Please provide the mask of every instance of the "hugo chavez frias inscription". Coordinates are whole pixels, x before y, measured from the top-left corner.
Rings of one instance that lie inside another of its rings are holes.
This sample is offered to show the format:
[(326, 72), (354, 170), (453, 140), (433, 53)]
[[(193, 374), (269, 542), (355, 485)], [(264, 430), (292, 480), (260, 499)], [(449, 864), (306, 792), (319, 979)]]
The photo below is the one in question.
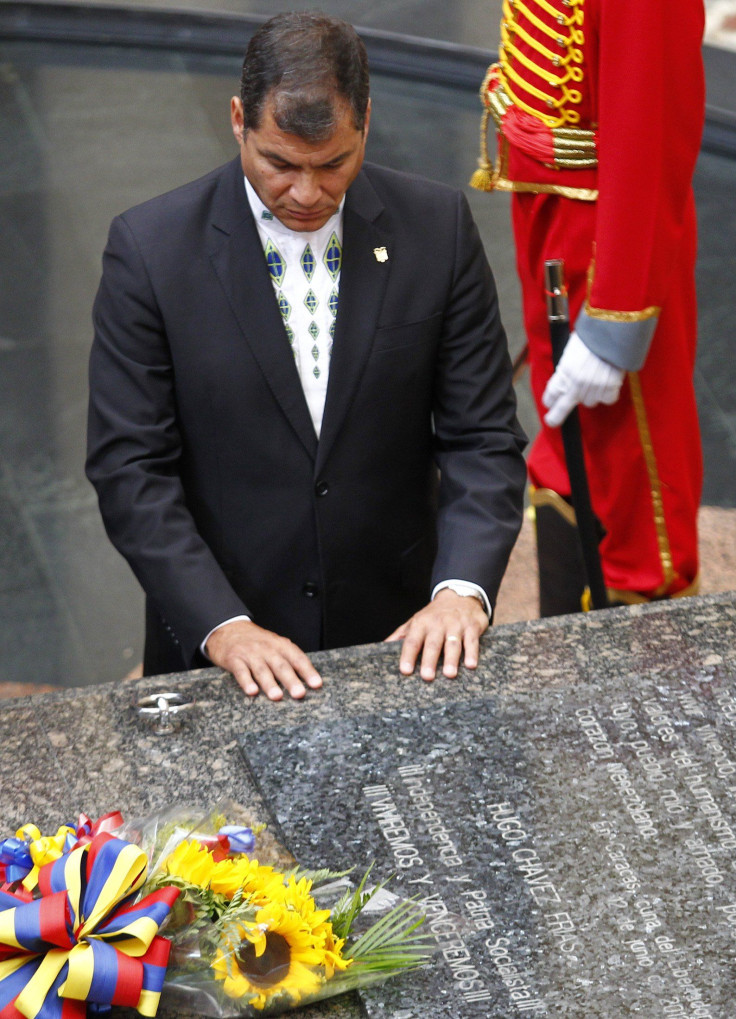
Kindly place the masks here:
[(670, 685), (639, 678), (635, 684), (514, 691), (472, 700), (266, 732), (242, 745), (290, 848), (304, 865), (362, 868), (374, 858), (380, 878), (395, 874), (389, 888), (422, 903), (437, 949), (432, 967), (363, 993), (367, 1015), (384, 1019), (464, 1019), (543, 1015), (611, 1019), (631, 1014), (670, 1019), (724, 1019), (731, 1016), (736, 979), (736, 687), (673, 680)]

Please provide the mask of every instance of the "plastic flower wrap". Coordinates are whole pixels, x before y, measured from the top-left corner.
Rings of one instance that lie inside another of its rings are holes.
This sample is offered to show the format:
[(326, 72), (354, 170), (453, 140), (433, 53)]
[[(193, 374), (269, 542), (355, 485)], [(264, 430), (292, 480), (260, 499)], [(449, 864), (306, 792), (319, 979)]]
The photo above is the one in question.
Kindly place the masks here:
[(190, 815), (169, 814), (139, 826), (153, 863), (147, 889), (174, 885), (180, 894), (165, 931), (173, 946), (161, 1001), (197, 1013), (219, 1017), (268, 1015), (373, 983), (424, 964), (431, 956), (428, 939), (417, 930), (424, 919), (414, 902), (397, 899), (380, 886), (367, 891), (368, 872), (356, 888), (351, 888), (345, 873), (301, 870), (263, 827), (252, 826), (237, 804), (224, 803), (204, 820), (194, 821)]

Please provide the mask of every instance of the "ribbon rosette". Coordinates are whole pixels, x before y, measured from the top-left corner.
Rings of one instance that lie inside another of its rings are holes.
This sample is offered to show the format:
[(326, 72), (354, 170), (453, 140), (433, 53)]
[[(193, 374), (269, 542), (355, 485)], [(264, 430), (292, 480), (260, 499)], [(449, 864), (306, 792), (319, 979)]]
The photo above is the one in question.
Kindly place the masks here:
[(171, 944), (157, 933), (178, 895), (178, 888), (164, 887), (136, 902), (135, 897), (147, 877), (147, 858), (141, 848), (102, 832), (85, 844), (41, 868), (38, 878), (40, 897), (32, 900), (0, 890), (0, 1019), (85, 1019), (87, 1003), (135, 1007), (144, 1016), (155, 1017)]
[(0, 882), (12, 883), (22, 880), (25, 888), (30, 889), (35, 887), (40, 867), (59, 858), (78, 846), (91, 841), (93, 837), (101, 832), (112, 832), (123, 824), (122, 815), (116, 811), (104, 815), (94, 822), (85, 814), (80, 814), (76, 825), (62, 825), (54, 836), (42, 836), (40, 830), (32, 823), (26, 824), (16, 832), (16, 836), (0, 841)]
[(7, 838), (0, 842), (0, 882), (13, 883), (21, 880), (33, 869), (33, 862), (30, 851), (30, 844), (35, 835), (27, 833), (32, 826), (27, 825), (16, 832), (16, 836)]
[(54, 836), (42, 836), (36, 825), (29, 823), (17, 830), (15, 837), (4, 839), (0, 844), (0, 879), (10, 884), (20, 880), (28, 890), (35, 887), (39, 867), (60, 857), (76, 846), (77, 840), (74, 828), (63, 824)]
[(118, 810), (103, 815), (93, 822), (90, 817), (83, 813), (79, 814), (76, 826), (73, 829), (76, 836), (76, 843), (70, 848), (75, 848), (91, 841), (97, 835), (104, 832), (112, 834), (123, 825), (123, 816)]
[(247, 854), (251, 853), (255, 847), (256, 842), (254, 833), (251, 828), (238, 825), (223, 825), (218, 830), (217, 834), (212, 836), (202, 835), (196, 835), (196, 841), (210, 852), (215, 860), (219, 862), (229, 856)]

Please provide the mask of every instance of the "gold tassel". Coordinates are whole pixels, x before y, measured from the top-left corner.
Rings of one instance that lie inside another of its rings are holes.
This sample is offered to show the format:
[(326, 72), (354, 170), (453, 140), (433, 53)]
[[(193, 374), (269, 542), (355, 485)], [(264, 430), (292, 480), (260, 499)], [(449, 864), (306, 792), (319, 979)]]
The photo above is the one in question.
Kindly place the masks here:
[(471, 187), (480, 191), (489, 192), (494, 191), (493, 168), (488, 162), (484, 164), (479, 164), (479, 168), (475, 170), (470, 179), (469, 183)]
[(474, 172), (469, 182), (470, 186), (480, 191), (489, 192), (494, 191), (495, 181), (494, 167), (488, 156), (487, 140), (490, 112), (486, 109), (483, 113), (480, 132), (480, 155), (478, 161), (478, 168)]

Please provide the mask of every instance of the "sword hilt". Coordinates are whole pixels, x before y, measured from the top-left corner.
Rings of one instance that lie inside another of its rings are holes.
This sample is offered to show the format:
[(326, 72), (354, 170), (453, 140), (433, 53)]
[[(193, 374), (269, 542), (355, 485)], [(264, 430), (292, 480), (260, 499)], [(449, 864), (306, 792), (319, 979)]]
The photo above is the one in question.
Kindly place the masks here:
[(552, 349), (553, 363), (556, 367), (569, 338), (569, 319), (568, 294), (565, 278), (564, 261), (560, 259), (545, 260), (545, 291)]
[(564, 261), (560, 259), (545, 260), (545, 290), (547, 305), (548, 321), (553, 322), (569, 322), (568, 295), (565, 279)]

